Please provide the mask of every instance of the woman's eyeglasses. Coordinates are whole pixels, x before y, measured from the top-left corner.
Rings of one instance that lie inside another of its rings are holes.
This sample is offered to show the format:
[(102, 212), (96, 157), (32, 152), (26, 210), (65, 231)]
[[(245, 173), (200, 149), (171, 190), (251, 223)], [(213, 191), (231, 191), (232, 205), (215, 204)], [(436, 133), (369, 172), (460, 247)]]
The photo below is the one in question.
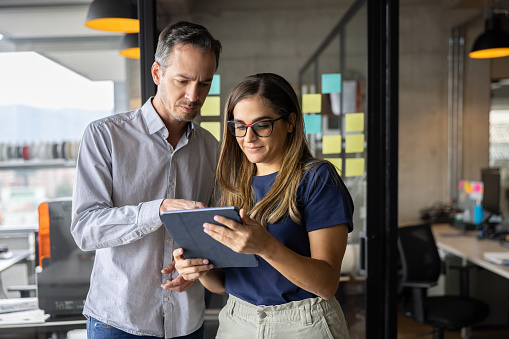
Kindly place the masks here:
[(259, 137), (269, 137), (273, 130), (273, 123), (283, 118), (281, 117), (273, 120), (264, 120), (258, 121), (252, 124), (245, 124), (241, 122), (235, 121), (228, 121), (228, 129), (235, 137), (240, 138), (244, 137), (247, 133), (247, 128), (251, 127), (254, 134)]

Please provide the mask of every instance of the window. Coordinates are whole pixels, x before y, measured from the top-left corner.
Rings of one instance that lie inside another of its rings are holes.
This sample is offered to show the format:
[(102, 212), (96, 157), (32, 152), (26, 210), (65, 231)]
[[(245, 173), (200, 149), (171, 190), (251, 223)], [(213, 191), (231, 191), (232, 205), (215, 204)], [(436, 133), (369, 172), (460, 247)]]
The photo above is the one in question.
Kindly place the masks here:
[(80, 140), (86, 126), (92, 121), (112, 114), (114, 109), (114, 86), (112, 81), (92, 81), (35, 52), (0, 53), (0, 72), (2, 76), (0, 87), (0, 224), (12, 226), (38, 224), (38, 206), (43, 200), (71, 196), (75, 172), (74, 167)]

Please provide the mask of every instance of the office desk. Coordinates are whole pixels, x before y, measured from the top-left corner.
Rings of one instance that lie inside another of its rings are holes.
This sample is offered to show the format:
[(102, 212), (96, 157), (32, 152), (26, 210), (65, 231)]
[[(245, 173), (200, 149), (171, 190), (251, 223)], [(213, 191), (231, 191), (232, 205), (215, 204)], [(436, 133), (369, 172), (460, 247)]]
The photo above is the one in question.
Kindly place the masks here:
[(488, 252), (509, 252), (509, 248), (505, 247), (499, 242), (487, 239), (478, 239), (477, 236), (481, 231), (464, 231), (458, 230), (447, 224), (436, 224), (432, 226), (433, 234), (438, 248), (446, 252), (454, 255), (464, 260), (472, 263), (507, 279), (509, 279), (509, 266), (497, 265), (489, 262), (483, 258), (483, 253)]
[[(432, 226), (432, 230), (437, 246), (442, 251), (449, 255), (444, 259), (447, 265), (462, 265), (473, 264), (486, 270), (473, 273), (470, 277), (470, 292), (471, 296), (485, 301), (490, 307), (490, 314), (488, 318), (480, 324), (485, 325), (502, 325), (506, 326), (508, 317), (507, 302), (509, 295), (509, 266), (497, 265), (489, 262), (483, 258), (483, 253), (488, 252), (509, 252), (509, 248), (503, 246), (500, 242), (488, 239), (479, 239), (477, 237), (481, 231), (464, 231), (456, 229), (448, 224), (436, 224)], [(445, 279), (445, 293), (450, 294), (457, 294), (459, 286), (458, 273), (456, 270), (448, 270)]]

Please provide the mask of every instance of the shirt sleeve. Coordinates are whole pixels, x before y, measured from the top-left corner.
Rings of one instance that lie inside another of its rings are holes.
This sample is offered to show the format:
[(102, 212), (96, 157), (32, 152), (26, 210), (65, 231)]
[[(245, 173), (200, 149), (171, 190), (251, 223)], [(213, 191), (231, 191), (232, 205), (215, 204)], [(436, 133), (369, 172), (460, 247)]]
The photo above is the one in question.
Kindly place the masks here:
[(341, 224), (347, 224), (350, 232), (353, 230), (353, 201), (346, 187), (335, 169), (331, 164), (325, 162), (312, 167), (304, 176), (302, 182), (304, 183), (301, 187), (302, 191), (301, 195), (304, 213), (304, 219), (307, 231), (310, 232), (314, 230)]
[(77, 162), (75, 183), (72, 202), (72, 217), (71, 232), (78, 246), (85, 251), (121, 245), (135, 241), (156, 230), (162, 225), (159, 215), (159, 208), (163, 199), (140, 203), (135, 206), (123, 206), (119, 207), (113, 206), (112, 199), (113, 182), (112, 173), (111, 140), (108, 129), (102, 128), (100, 123), (91, 123), (85, 131), (81, 143)]

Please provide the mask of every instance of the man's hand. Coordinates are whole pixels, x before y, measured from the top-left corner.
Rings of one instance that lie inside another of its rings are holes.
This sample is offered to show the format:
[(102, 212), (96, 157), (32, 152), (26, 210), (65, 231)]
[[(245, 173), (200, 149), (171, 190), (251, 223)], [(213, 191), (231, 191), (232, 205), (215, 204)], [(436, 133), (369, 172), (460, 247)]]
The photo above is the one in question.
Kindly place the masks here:
[[(205, 208), (208, 206), (200, 202), (181, 199), (164, 199), (161, 204), (160, 209), (160, 216), (163, 211), (180, 210), (190, 209)], [(167, 279), (166, 283), (161, 284), (161, 288), (168, 290), (173, 290), (178, 292), (182, 292), (193, 285), (196, 281), (186, 280), (183, 276), (179, 275), (174, 279)], [(173, 261), (170, 265), (166, 266), (161, 272), (164, 274), (169, 274), (175, 270), (175, 262)]]
[(190, 209), (205, 208), (208, 206), (203, 203), (195, 201), (191, 201), (182, 199), (164, 199), (161, 204), (160, 209), (160, 215), (161, 215), (163, 211), (182, 210)]
[[(178, 278), (172, 279), (167, 279), (166, 283), (161, 284), (161, 287), (166, 290), (173, 290), (178, 292), (182, 292), (193, 285), (194, 285), (195, 281), (190, 281), (186, 280), (180, 275), (176, 277)], [(175, 269), (175, 262), (173, 261), (172, 263), (161, 270), (161, 273), (165, 274), (169, 274), (173, 272)]]

